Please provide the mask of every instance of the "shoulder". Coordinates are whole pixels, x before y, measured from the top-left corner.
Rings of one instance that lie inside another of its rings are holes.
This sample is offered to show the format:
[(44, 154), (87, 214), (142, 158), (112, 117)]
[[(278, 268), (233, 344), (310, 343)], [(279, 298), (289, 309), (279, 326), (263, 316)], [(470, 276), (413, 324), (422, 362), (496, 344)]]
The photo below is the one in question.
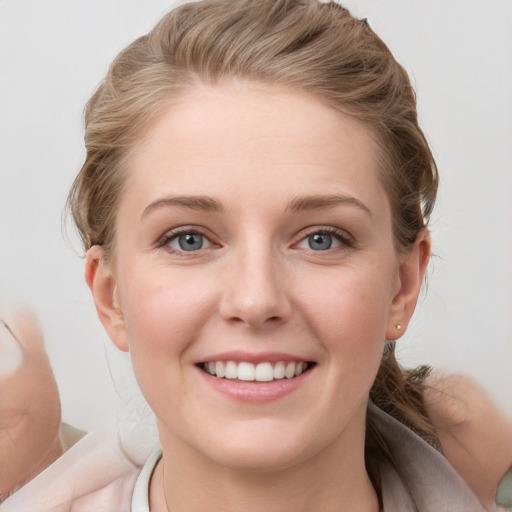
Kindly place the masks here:
[(378, 460), (384, 510), (390, 510), (432, 512), (446, 511), (455, 512), (484, 512), (484, 507), (457, 472), (441, 454), (403, 424), (383, 411), (370, 404), (369, 413), (373, 415), (381, 438), (386, 443), (387, 453)]
[(498, 484), (512, 464), (512, 423), (499, 410), (485, 391), (471, 378), (461, 375), (450, 375), (435, 373), (427, 379), (424, 395), (425, 408), (436, 430), (444, 454), (451, 464), (469, 485), (485, 506), (493, 506)]

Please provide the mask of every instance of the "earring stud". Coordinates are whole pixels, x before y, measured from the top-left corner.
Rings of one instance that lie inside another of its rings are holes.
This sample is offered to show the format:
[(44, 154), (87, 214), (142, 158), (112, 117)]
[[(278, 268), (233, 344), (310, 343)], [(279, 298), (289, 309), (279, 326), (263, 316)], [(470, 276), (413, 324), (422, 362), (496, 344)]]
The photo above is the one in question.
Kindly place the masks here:
[(398, 323), (395, 325), (395, 327), (397, 330), (401, 330), (402, 328), (402, 324)]

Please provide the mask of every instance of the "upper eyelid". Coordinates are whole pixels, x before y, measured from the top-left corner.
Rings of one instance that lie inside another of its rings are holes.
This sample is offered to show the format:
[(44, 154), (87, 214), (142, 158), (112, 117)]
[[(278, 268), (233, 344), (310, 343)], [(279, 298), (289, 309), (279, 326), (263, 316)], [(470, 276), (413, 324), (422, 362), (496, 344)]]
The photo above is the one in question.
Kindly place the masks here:
[[(330, 235), (337, 236), (342, 242), (347, 243), (354, 244), (356, 239), (347, 231), (337, 227), (325, 225), (315, 225), (303, 228), (294, 236), (291, 242), (292, 246), (306, 239), (307, 237), (317, 233), (326, 233)], [(201, 235), (208, 239), (210, 243), (218, 246), (222, 245), (219, 239), (208, 229), (203, 227), (192, 225), (187, 225), (169, 229), (164, 232), (157, 240), (157, 245), (164, 245), (182, 234), (192, 233)]]
[[(220, 248), (220, 245), (214, 241), (201, 230), (196, 228), (179, 227), (171, 230), (167, 230), (157, 241), (155, 247), (160, 250), (162, 249), (171, 254), (177, 257), (192, 258), (199, 257), (216, 246)], [(189, 251), (179, 248), (172, 247), (170, 244), (183, 234), (193, 234), (200, 235), (208, 241), (208, 247), (202, 247), (196, 250)]]
[(165, 232), (167, 233), (163, 236), (167, 235), (171, 237), (174, 237), (183, 234), (199, 234), (205, 236), (207, 235), (201, 230), (196, 228), (176, 228)]
[(337, 235), (342, 239), (353, 242), (354, 238), (349, 232), (343, 229), (332, 226), (310, 226), (312, 227), (302, 229), (297, 235), (296, 240), (292, 243), (296, 243), (314, 234), (319, 233), (324, 233), (332, 235)]
[(171, 239), (175, 238), (180, 235), (189, 233), (194, 234), (198, 234), (203, 236), (212, 241), (213, 236), (210, 231), (204, 228), (192, 225), (187, 225), (185, 226), (181, 226), (174, 228), (169, 229), (165, 231), (162, 235), (158, 237), (157, 241), (162, 241)]
[[(291, 249), (302, 251), (308, 254), (313, 254), (317, 257), (325, 257), (343, 254), (358, 248), (355, 238), (348, 232), (342, 229), (329, 226), (330, 227), (325, 226), (323, 227), (314, 227), (304, 233), (291, 244)], [(335, 246), (321, 251), (308, 247), (300, 247), (300, 244), (305, 243), (309, 237), (318, 233), (323, 233), (332, 236), (336, 239), (337, 243)]]

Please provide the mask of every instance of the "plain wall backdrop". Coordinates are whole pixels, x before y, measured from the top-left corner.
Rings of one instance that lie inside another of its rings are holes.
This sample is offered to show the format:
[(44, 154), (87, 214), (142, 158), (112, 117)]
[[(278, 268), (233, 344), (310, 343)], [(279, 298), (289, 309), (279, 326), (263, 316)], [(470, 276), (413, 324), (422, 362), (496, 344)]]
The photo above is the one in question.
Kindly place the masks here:
[[(431, 263), (427, 291), (421, 296), (413, 324), (399, 343), (400, 361), (407, 365), (428, 363), (440, 369), (472, 375), (508, 414), (512, 415), (512, 110), (512, 2), (508, 0), (385, 0), (352, 0), (346, 3), (358, 17), (365, 17), (408, 70), (417, 89), (420, 120), (436, 156), (441, 176), (439, 200), (431, 225), (436, 256)], [(84, 157), (82, 110), (116, 53), (137, 36), (146, 32), (174, 3), (167, 0), (0, 0), (0, 310), (4, 312), (24, 303), (32, 307), (39, 316), (61, 394), (64, 420), (88, 430), (115, 420), (119, 393), (124, 401), (134, 387), (125, 356), (116, 353), (98, 321), (84, 280), (80, 247), (73, 233), (67, 243), (61, 233), (61, 216), (67, 193)]]

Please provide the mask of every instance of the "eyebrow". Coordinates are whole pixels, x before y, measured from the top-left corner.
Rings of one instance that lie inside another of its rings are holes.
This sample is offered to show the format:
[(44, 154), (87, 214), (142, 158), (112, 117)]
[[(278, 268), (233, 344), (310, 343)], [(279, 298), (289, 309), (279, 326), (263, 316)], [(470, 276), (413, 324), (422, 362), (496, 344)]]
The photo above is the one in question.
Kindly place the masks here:
[(341, 204), (347, 204), (354, 205), (364, 211), (371, 216), (373, 216), (369, 208), (365, 204), (355, 197), (343, 195), (312, 195), (310, 196), (299, 197), (292, 200), (287, 206), (287, 210), (294, 212), (299, 211), (309, 211), (319, 209), (326, 209), (335, 207)]
[(142, 218), (154, 210), (162, 207), (175, 206), (196, 210), (210, 212), (217, 212), (222, 210), (222, 206), (218, 202), (211, 198), (206, 196), (173, 196), (169, 197), (165, 197), (157, 200), (148, 205), (144, 210), (141, 216)]
[[(371, 212), (367, 206), (355, 197), (343, 195), (313, 195), (295, 198), (288, 204), (286, 209), (291, 212), (308, 211), (319, 209), (326, 209), (335, 207), (341, 204), (349, 204), (357, 206), (371, 216)], [(162, 207), (175, 206), (196, 210), (210, 212), (219, 212), (223, 209), (220, 203), (213, 199), (207, 196), (172, 196), (162, 198), (153, 202), (145, 208), (141, 216), (144, 217), (154, 210)]]

